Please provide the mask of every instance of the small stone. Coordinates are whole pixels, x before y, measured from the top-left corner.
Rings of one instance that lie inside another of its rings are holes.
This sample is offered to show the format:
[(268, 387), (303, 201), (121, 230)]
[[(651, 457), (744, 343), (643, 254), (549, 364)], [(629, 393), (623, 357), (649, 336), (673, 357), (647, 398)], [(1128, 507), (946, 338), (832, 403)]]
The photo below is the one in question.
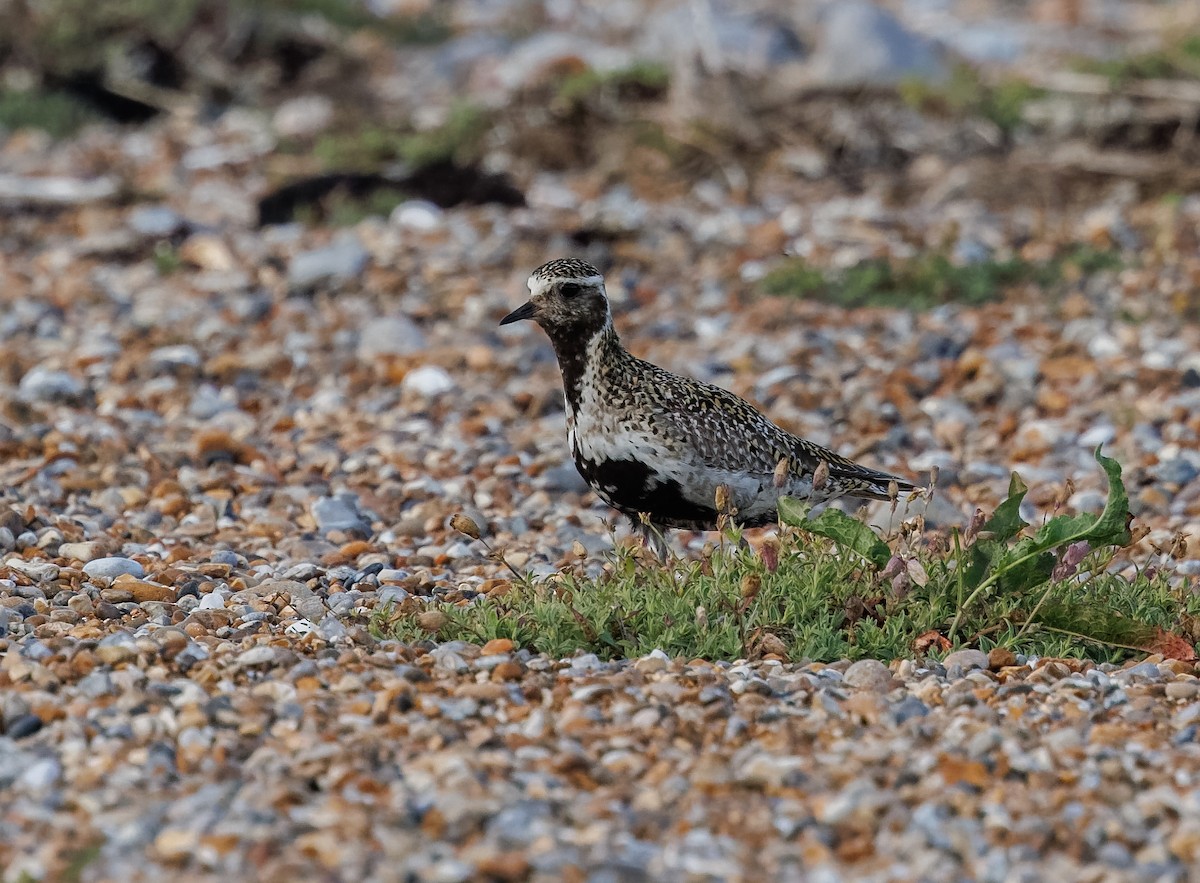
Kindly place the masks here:
[(965, 649), (949, 653), (942, 662), (948, 673), (956, 667), (963, 673), (972, 669), (986, 669), (989, 665), (989, 656), (978, 649)]
[(1180, 486), (1187, 485), (1200, 475), (1200, 468), (1185, 457), (1176, 457), (1171, 459), (1163, 460), (1152, 470), (1155, 478), (1164, 483)]
[(424, 349), (426, 345), (425, 335), (412, 320), (404, 316), (398, 315), (376, 318), (364, 326), (360, 334), (357, 350), (358, 357), (366, 362), (384, 356), (407, 355)]
[(1167, 697), (1179, 700), (1189, 700), (1194, 698), (1200, 694), (1200, 683), (1193, 681), (1174, 681), (1167, 684), (1164, 689)]
[(454, 390), (456, 386), (455, 382), (448, 372), (438, 366), (426, 365), (417, 368), (407, 373), (401, 382), (401, 390), (412, 392), (427, 398), (432, 398)]
[[(91, 578), (114, 580), (121, 576), (128, 576), (141, 579), (145, 574), (144, 567), (135, 560), (123, 557), (104, 557), (88, 560), (82, 568), (85, 574)], [(60, 554), (65, 554), (60, 548)]]
[[(62, 773), (62, 766), (57, 760), (51, 757), (45, 757), (35, 761), (22, 772), (18, 780), (19, 785), (26, 789), (37, 792), (45, 791), (53, 786), (58, 780)], [(14, 734), (12, 738), (21, 738)]]
[(43, 582), (54, 580), (59, 576), (60, 570), (59, 566), (48, 562), (33, 562), (18, 558), (10, 558), (3, 562), (9, 569), (36, 581)]
[(497, 655), (510, 653), (515, 649), (515, 645), (513, 641), (509, 639), (493, 639), (484, 644), (480, 652), (482, 656), (493, 655)]
[(335, 109), (333, 101), (327, 95), (315, 94), (296, 96), (283, 102), (276, 109), (272, 120), (275, 130), (282, 136), (288, 138), (308, 138), (325, 131), (333, 122)]
[[(104, 554), (104, 543), (89, 541), (87, 542), (70, 542), (61, 544), (58, 551), (60, 557), (70, 560), (76, 560), (84, 562), (92, 562), (101, 558)], [(85, 566), (84, 571), (88, 573)]]
[(243, 652), (238, 656), (236, 665), (240, 668), (274, 664), (279, 657), (278, 648), (266, 645), (257, 645)]
[(1157, 664), (1153, 662), (1146, 661), (1114, 673), (1115, 679), (1127, 681), (1139, 680), (1156, 682), (1162, 680), (1163, 675)]
[(138, 655), (138, 648), (132, 636), (122, 631), (102, 639), (94, 651), (97, 658), (103, 662), (112, 665), (133, 659)]
[(371, 257), (355, 235), (343, 235), (327, 247), (299, 253), (291, 261), (288, 279), (291, 286), (297, 289), (310, 289), (325, 283), (342, 283), (356, 279), (365, 271)]
[(319, 529), (327, 533), (333, 531), (353, 532), (368, 536), (371, 532), (371, 525), (359, 511), (356, 497), (350, 494), (341, 494), (337, 496), (318, 498), (312, 505), (312, 513)]
[(644, 657), (637, 659), (633, 664), (634, 669), (644, 674), (650, 674), (660, 672), (666, 669), (669, 665), (670, 659), (663, 651), (656, 649)]
[(127, 220), (130, 229), (142, 236), (154, 239), (166, 238), (171, 236), (182, 228), (185, 223), (184, 219), (172, 209), (163, 205), (144, 205), (135, 207), (128, 215)]
[(42, 729), (44, 722), (37, 715), (27, 713), (16, 718), (5, 727), (4, 734), (13, 739), (20, 739), (30, 736)]
[(993, 671), (997, 671), (1002, 668), (1012, 666), (1016, 664), (1016, 656), (1009, 648), (997, 646), (991, 649), (988, 654), (987, 659), (987, 668)]
[(417, 232), (430, 232), (436, 230), (442, 225), (444, 213), (441, 208), (434, 204), (423, 200), (409, 200), (400, 204), (392, 211), (389, 220), (393, 225)]
[(448, 623), (448, 617), (440, 611), (436, 610), (427, 610), (417, 616), (417, 623), (424, 631), (436, 633)]
[(78, 399), (86, 389), (83, 382), (67, 372), (47, 369), (37, 365), (26, 373), (19, 382), (18, 389), (23, 399), (30, 401), (64, 401), (68, 402)]
[(142, 603), (150, 601), (175, 601), (175, 592), (171, 587), (139, 580), (128, 574), (122, 574), (114, 580), (112, 588), (127, 591), (131, 594), (131, 600), (137, 603)]
[(863, 659), (852, 663), (843, 675), (843, 681), (848, 685), (858, 689), (881, 693), (886, 692), (890, 689), (893, 682), (892, 674), (888, 667), (878, 660), (870, 659)]

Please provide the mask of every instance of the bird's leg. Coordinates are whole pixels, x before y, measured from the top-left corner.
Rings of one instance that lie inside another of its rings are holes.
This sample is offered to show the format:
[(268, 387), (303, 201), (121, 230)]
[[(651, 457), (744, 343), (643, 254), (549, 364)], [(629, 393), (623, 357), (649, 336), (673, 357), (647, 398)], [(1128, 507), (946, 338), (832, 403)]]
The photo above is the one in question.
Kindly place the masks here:
[(668, 560), (669, 545), (666, 539), (665, 528), (654, 524), (643, 513), (632, 519), (634, 529), (638, 536), (642, 547), (653, 552), (661, 564), (666, 564)]

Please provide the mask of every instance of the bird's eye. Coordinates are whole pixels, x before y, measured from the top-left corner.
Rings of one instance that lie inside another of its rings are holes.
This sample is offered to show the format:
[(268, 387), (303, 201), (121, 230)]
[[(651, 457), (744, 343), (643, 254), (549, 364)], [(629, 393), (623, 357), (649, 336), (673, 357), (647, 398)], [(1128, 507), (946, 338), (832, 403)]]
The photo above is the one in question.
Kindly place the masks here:
[(582, 288), (580, 284), (572, 282), (563, 282), (560, 287), (560, 293), (565, 297), (572, 297), (576, 296), (581, 292)]

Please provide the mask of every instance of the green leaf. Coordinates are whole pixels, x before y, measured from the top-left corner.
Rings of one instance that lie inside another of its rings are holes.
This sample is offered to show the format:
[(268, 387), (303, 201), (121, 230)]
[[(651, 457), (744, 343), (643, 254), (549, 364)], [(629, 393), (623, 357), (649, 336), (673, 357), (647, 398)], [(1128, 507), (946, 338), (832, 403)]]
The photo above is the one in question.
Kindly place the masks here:
[(983, 530), (990, 532), (996, 542), (1005, 542), (1018, 534), (1028, 523), (1021, 517), (1019, 509), (1029, 489), (1015, 471), (1011, 475), (1007, 498), (998, 506), (992, 516), (983, 526)]
[(1128, 527), (1130, 516), (1128, 496), (1121, 477), (1121, 466), (1115, 459), (1104, 457), (1099, 446), (1095, 452), (1095, 458), (1105, 472), (1109, 483), (1108, 497), (1105, 508), (1093, 527), (1092, 532), (1087, 538), (1094, 547), (1111, 544), (1123, 546), (1128, 545), (1131, 539)]
[(824, 510), (816, 519), (804, 519), (803, 523), (796, 526), (811, 533), (829, 538), (842, 547), (850, 549), (879, 568), (886, 566), (892, 555), (891, 549), (883, 542), (869, 525), (838, 510), (829, 508)]
[(794, 497), (786, 496), (779, 499), (777, 505), (778, 517), (784, 524), (797, 527), (803, 527), (808, 521), (808, 514), (811, 510), (812, 504)]

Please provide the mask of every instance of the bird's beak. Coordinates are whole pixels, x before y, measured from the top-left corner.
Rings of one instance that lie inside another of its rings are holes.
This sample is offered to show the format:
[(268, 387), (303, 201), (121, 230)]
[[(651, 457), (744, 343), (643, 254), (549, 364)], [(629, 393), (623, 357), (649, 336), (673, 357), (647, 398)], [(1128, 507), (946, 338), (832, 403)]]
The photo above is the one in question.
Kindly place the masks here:
[(519, 321), (533, 318), (535, 310), (534, 304), (530, 301), (517, 308), (502, 319), (499, 324), (502, 326)]

